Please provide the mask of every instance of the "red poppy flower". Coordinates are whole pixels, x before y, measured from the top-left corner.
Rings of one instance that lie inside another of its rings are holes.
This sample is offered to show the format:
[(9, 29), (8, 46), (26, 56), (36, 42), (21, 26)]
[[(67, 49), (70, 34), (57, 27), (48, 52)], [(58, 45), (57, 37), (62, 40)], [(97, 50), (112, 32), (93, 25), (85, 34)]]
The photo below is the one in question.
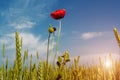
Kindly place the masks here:
[(66, 10), (64, 9), (58, 9), (60, 10), (55, 10), (57, 11), (53, 12), (50, 14), (52, 18), (57, 20), (60, 19), (64, 18), (65, 14), (66, 14)]

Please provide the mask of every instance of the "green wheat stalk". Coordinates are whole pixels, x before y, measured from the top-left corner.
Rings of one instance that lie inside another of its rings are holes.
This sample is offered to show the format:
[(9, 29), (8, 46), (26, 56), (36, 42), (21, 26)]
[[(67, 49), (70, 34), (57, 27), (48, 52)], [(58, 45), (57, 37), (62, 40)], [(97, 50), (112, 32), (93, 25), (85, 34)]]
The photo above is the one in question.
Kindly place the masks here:
[(38, 71), (38, 80), (43, 80), (43, 70), (42, 65), (42, 61), (39, 62)]
[(30, 60), (30, 80), (32, 77), (31, 78), (32, 75), (32, 55), (31, 53)]
[(8, 71), (7, 73), (8, 69), (8, 57), (6, 57), (6, 66), (5, 64), (6, 72), (6, 79), (8, 76)]
[(2, 48), (3, 59), (6, 55), (6, 48), (5, 43), (3, 43)]
[(19, 34), (16, 30), (16, 36), (15, 34), (16, 42), (16, 58), (18, 66), (19, 73), (18, 71), (19, 74), (17, 75), (19, 75), (18, 80), (20, 79), (22, 68), (22, 61), (21, 50), (21, 46), (19, 36)]
[(3, 80), (3, 70), (1, 66), (0, 69), (0, 80)]

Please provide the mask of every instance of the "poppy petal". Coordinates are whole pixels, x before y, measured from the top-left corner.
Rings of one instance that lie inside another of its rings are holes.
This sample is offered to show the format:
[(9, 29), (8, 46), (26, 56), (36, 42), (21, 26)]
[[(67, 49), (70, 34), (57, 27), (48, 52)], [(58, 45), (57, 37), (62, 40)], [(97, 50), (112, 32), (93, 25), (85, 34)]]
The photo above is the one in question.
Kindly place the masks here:
[(64, 18), (65, 14), (66, 14), (66, 10), (64, 9), (58, 9), (60, 10), (55, 10), (57, 11), (53, 12), (50, 14), (52, 18), (57, 20), (60, 19)]

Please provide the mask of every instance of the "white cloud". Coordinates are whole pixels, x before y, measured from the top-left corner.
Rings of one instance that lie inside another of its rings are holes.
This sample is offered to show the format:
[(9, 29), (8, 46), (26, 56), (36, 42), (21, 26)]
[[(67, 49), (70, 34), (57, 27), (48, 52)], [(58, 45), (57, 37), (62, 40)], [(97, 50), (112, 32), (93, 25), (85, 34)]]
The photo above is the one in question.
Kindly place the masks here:
[[(31, 33), (20, 33), (19, 35), (20, 39), (22, 36), (23, 41), (23, 45), (22, 49), (23, 51), (27, 49), (29, 50), (29, 54), (33, 54), (33, 56), (36, 52), (37, 49), (38, 51), (38, 52), (42, 53), (40, 54), (46, 53), (47, 47), (47, 39), (45, 40), (41, 40), (43, 39), (39, 36), (36, 36)], [(15, 50), (15, 33), (10, 33), (12, 34), (8, 34), (3, 38), (1, 39), (4, 39), (6, 43), (6, 46), (7, 50)], [(1, 41), (0, 42), (2, 45), (3, 40)], [(50, 44), (50, 49), (52, 49), (52, 47)]]
[(0, 43), (3, 43), (8, 44), (8, 40), (6, 38), (2, 38), (1, 40), (0, 38)]
[[(11, 5), (5, 9), (0, 13), (1, 17), (3, 17), (2, 22), (6, 24), (1, 25), (4, 26), (11, 28), (10, 27), (10, 26), (15, 27), (13, 28), (17, 29), (32, 28), (33, 27), (37, 24), (41, 25), (39, 24), (43, 23), (41, 22), (48, 18), (49, 14), (48, 12), (52, 9), (52, 5), (56, 3), (56, 1), (52, 2), (47, 0), (41, 0), (43, 1), (39, 0), (19, 0), (11, 2), (10, 3)], [(14, 31), (14, 30), (12, 27), (11, 29)]]
[(20, 17), (22, 18), (18, 18), (15, 22), (10, 22), (9, 25), (10, 26), (14, 27), (16, 29), (21, 29), (28, 28), (32, 28), (35, 24), (36, 23), (29, 20), (31, 19), (24, 17)]
[(102, 35), (104, 33), (100, 32), (86, 32), (88, 33), (83, 33), (81, 36), (81, 38), (86, 40), (89, 39), (97, 37)]
[[(13, 32), (17, 30), (16, 29), (19, 31), (26, 32), (24, 33), (20, 33), (20, 36), (23, 37), (23, 49), (27, 49), (28, 48), (30, 53), (33, 53), (34, 54), (37, 49), (40, 53), (46, 53), (47, 43), (47, 39), (43, 40), (40, 36), (34, 36), (36, 35), (33, 35), (37, 33), (31, 34), (33, 33), (27, 33), (30, 31), (27, 29), (30, 29), (37, 25), (41, 25), (42, 21), (44, 21), (49, 15), (48, 11), (49, 12), (52, 8), (54, 3), (55, 5), (56, 1), (52, 2), (48, 0), (16, 0), (18, 1), (14, 1), (10, 2), (10, 5), (4, 9), (3, 10), (0, 14), (0, 15), (2, 18), (1, 27), (0, 25), (1, 29), (0, 29), (2, 34), (4, 34), (5, 35), (1, 37), (0, 42), (0, 46), (1, 46), (3, 42), (6, 43), (6, 47), (8, 51), (8, 53), (12, 53), (12, 54), (8, 56), (13, 56), (15, 49), (15, 36)], [(43, 55), (42, 56), (43, 58)]]

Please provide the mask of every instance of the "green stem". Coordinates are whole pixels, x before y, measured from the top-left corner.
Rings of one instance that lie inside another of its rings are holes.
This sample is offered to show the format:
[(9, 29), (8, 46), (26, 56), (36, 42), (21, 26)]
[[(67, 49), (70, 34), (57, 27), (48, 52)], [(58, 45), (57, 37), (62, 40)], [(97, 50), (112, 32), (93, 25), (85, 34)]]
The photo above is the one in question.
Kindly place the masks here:
[(46, 67), (47, 69), (46, 70), (46, 74), (48, 78), (48, 61), (49, 53), (49, 49), (50, 37), (50, 32), (48, 36), (48, 40), (47, 51), (47, 56), (46, 63)]
[(52, 33), (52, 51), (51, 49), (50, 54), (49, 58), (50, 56), (49, 60), (51, 63), (52, 58), (51, 60), (52, 56), (52, 55), (54, 51), (54, 33)]
[(59, 21), (59, 23), (60, 25), (58, 33), (58, 39), (56, 45), (56, 52), (54, 58), (53, 62), (54, 61), (53, 63), (55, 63), (55, 60), (58, 53), (58, 48), (60, 39), (60, 35), (62, 26), (61, 18)]
[(47, 51), (47, 59), (46, 60), (48, 65), (48, 59), (49, 53), (49, 49), (50, 37), (50, 32), (48, 36), (48, 40)]

